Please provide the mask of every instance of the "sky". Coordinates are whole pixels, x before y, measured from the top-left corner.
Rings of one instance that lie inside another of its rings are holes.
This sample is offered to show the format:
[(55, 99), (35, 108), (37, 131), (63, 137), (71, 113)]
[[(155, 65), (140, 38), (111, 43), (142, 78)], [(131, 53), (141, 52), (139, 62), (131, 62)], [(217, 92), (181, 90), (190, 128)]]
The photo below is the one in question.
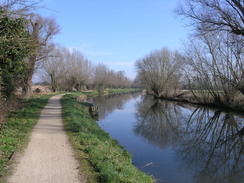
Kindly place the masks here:
[(89, 60), (95, 64), (100, 63), (107, 65), (111, 69), (118, 71), (123, 70), (129, 78), (134, 79), (136, 75), (134, 64), (138, 59), (143, 57), (155, 49), (159, 49), (167, 47), (173, 50), (181, 48), (182, 42), (186, 39), (189, 32), (179, 17), (173, 12), (179, 3), (179, 0), (68, 0), (43, 0), (41, 5), (46, 7), (39, 10), (40, 14), (46, 17), (54, 17), (61, 28), (60, 33), (55, 37), (54, 41), (59, 44), (67, 48), (80, 50)]

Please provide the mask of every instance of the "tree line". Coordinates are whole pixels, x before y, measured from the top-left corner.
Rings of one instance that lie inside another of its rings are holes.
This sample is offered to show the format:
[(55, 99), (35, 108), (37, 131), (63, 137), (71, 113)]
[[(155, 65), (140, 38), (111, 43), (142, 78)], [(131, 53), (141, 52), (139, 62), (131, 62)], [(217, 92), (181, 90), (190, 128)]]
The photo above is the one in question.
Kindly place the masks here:
[(53, 91), (70, 91), (74, 90), (78, 91), (86, 89), (96, 89), (102, 95), (107, 87), (110, 88), (128, 88), (132, 86), (133, 82), (129, 78), (125, 76), (125, 71), (116, 71), (109, 69), (105, 64), (99, 64), (95, 65), (84, 56), (80, 51), (76, 50), (71, 50), (67, 48), (63, 47), (56, 47), (53, 51), (51, 56), (44, 62), (42, 62), (42, 67), (47, 74)]
[(76, 90), (80, 90), (85, 87), (90, 86), (96, 87), (101, 95), (106, 87), (128, 87), (132, 85), (132, 81), (126, 77), (124, 72), (122, 71), (117, 72), (110, 69), (104, 64), (95, 65), (90, 61), (80, 52), (76, 50), (72, 50), (59, 46), (53, 42), (53, 38), (59, 33), (60, 28), (55, 19), (48, 17), (44, 17), (36, 13), (38, 8), (38, 3), (28, 0), (6, 0), (0, 3), (0, 93), (1, 99), (5, 98), (8, 99), (12, 97), (17, 87), (18, 88), (22, 88), (22, 97), (29, 97), (31, 93), (32, 78), (37, 69), (41, 68), (48, 74), (51, 85), (53, 91), (63, 90), (68, 91), (75, 89)]
[[(189, 43), (186, 44), (184, 51), (172, 51), (167, 48), (154, 51), (140, 59), (138, 59), (135, 65), (137, 72), (137, 79), (142, 86), (146, 89), (148, 94), (152, 95), (157, 98), (162, 98), (185, 99), (199, 103), (211, 104), (228, 107), (238, 108), (243, 110), (244, 102), (244, 24), (244, 2), (240, 0), (185, 0), (183, 4), (176, 9), (176, 13), (181, 17), (190, 19), (190, 26), (194, 27), (194, 31), (190, 38)], [(191, 90), (191, 95), (183, 90), (183, 89)]]

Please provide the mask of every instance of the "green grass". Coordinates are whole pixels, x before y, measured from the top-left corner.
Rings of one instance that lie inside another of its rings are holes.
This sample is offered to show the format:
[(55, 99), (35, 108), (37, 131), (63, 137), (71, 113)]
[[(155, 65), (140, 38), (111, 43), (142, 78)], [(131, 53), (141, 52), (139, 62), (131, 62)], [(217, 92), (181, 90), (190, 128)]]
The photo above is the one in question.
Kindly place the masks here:
[[(88, 176), (88, 182), (125, 183), (149, 183), (153, 182), (153, 178), (138, 170), (132, 163), (131, 155), (118, 144), (118, 142), (110, 138), (110, 137), (107, 133), (100, 129), (96, 122), (90, 116), (87, 108), (88, 104), (78, 102), (73, 95), (65, 95), (61, 100), (63, 107), (63, 116), (65, 123), (65, 127), (69, 134), (72, 142), (76, 149), (76, 153), (80, 161), (83, 168)], [(86, 162), (86, 166), (84, 168), (84, 162)], [(94, 175), (94, 171), (96, 172)]]
[(46, 95), (39, 98), (33, 98), (23, 101), (26, 104), (21, 109), (14, 111), (11, 112), (8, 119), (4, 124), (0, 126), (0, 179), (6, 172), (6, 168), (13, 154), (17, 151), (22, 150), (22, 149), (28, 142), (30, 133), (39, 118), (40, 113), (50, 97)]
[(108, 92), (110, 94), (123, 93), (127, 93), (141, 91), (138, 89), (131, 88), (127, 88), (125, 89), (109, 89)]
[(76, 92), (78, 91), (72, 92), (67, 92), (73, 95), (74, 96), (85, 95), (98, 96), (98, 92), (95, 90), (88, 90), (86, 91), (80, 91)]

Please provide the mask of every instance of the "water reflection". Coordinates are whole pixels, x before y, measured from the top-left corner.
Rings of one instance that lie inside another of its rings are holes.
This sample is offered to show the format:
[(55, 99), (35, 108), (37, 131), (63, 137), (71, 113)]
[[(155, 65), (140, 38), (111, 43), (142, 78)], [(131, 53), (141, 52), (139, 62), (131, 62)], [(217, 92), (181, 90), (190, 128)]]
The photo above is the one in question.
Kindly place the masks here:
[(232, 113), (225, 113), (218, 111), (211, 112), (210, 110), (202, 108), (197, 108), (191, 115), (182, 127), (184, 127), (181, 134), (181, 142), (179, 148), (177, 149), (178, 153), (178, 157), (180, 157), (186, 161), (189, 167), (198, 167), (197, 173), (195, 177), (196, 182), (214, 182), (218, 183), (228, 182), (233, 183), (238, 182), (242, 182), (244, 176), (243, 171), (243, 165), (244, 161), (243, 150), (244, 146), (243, 142), (243, 138), (240, 134), (240, 132), (243, 127), (243, 118), (239, 118)]
[(183, 118), (180, 107), (174, 103), (170, 102), (166, 102), (161, 100), (154, 100), (150, 97), (146, 97), (141, 101), (136, 104), (137, 111), (136, 116), (137, 122), (134, 128), (134, 132), (139, 135), (143, 137), (151, 143), (162, 148), (167, 147), (168, 145), (172, 146), (178, 142), (180, 135), (180, 125), (181, 127), (180, 119)]
[(205, 108), (198, 108), (194, 110), (190, 110), (171, 102), (156, 100), (147, 97), (136, 104), (137, 111), (136, 116), (137, 123), (134, 127), (134, 132), (145, 139), (150, 143), (158, 146), (163, 149), (169, 146), (173, 147), (176, 152), (178, 163), (185, 162), (187, 169), (191, 169), (194, 173), (194, 182), (219, 182), (234, 183), (243, 181), (243, 168), (244, 161), (243, 150), (244, 146), (243, 141), (243, 127), (244, 123), (242, 117), (238, 117), (231, 113), (226, 113), (216, 110), (215, 112)]
[(106, 96), (104, 96), (96, 97), (92, 99), (92, 103), (99, 107), (99, 120), (103, 120), (104, 118), (115, 110), (117, 109), (121, 109), (122, 110), (125, 103), (133, 98), (135, 98), (139, 96), (141, 94), (137, 93), (132, 93), (128, 94), (117, 94)]

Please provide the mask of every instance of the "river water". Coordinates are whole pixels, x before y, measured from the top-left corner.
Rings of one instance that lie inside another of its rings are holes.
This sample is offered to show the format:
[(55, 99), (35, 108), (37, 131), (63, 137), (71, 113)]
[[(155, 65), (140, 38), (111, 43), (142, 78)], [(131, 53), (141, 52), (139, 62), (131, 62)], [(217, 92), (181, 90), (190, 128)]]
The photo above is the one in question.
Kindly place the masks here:
[(244, 182), (244, 145), (243, 141), (244, 125), (244, 116), (240, 114), (236, 114), (215, 109), (211, 109), (172, 102), (160, 100), (156, 100), (139, 94), (124, 94), (111, 96), (94, 98), (92, 102), (99, 107), (99, 116), (98, 123), (100, 127), (108, 133), (112, 138), (117, 140), (125, 149), (131, 153), (134, 165), (143, 171), (153, 176), (157, 182), (170, 183), (237, 183)]

